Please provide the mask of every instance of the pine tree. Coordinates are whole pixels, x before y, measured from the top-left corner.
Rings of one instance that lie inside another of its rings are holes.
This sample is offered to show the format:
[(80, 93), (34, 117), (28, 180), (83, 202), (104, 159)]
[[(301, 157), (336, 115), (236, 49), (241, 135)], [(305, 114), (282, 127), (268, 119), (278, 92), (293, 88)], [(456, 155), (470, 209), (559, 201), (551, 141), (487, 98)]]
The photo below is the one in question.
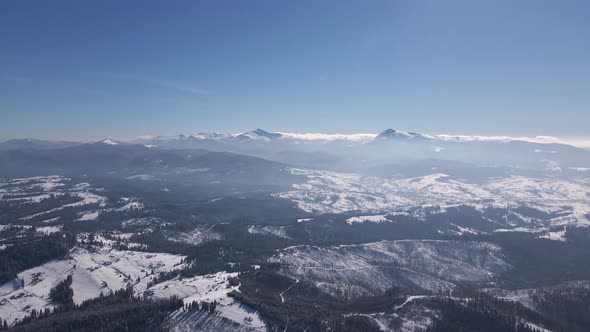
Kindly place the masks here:
[(209, 303), (205, 301), (202, 301), (201, 304), (201, 310), (206, 311), (210, 310), (209, 309)]

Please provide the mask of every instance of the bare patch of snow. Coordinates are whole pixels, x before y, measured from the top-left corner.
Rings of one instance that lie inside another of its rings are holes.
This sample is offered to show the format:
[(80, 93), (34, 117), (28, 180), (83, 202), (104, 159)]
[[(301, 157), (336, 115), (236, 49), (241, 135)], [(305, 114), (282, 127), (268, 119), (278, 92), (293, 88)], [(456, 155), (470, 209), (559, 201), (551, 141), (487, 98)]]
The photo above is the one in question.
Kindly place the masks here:
[[(237, 330), (260, 331), (266, 331), (266, 325), (255, 310), (238, 302), (226, 294), (233, 290), (237, 290), (239, 286), (230, 286), (229, 279), (237, 277), (237, 273), (218, 272), (219, 273), (189, 278), (177, 278), (157, 284), (149, 288), (146, 292), (147, 296), (154, 298), (167, 299), (172, 295), (176, 295), (186, 303), (206, 301), (209, 302), (217, 301), (216, 316), (232, 322), (236, 325), (231, 331)], [(210, 322), (202, 322), (207, 318), (200, 312), (193, 313), (187, 312), (181, 309), (172, 315), (172, 327), (173, 331), (192, 331), (204, 328), (208, 330), (216, 330), (215, 325)], [(224, 322), (218, 322), (220, 325)]]
[(88, 212), (82, 213), (80, 218), (79, 218), (74, 221), (92, 221), (97, 219), (100, 213), (99, 211), (91, 211), (93, 212)]
[(376, 223), (391, 222), (385, 217), (388, 215), (385, 214), (381, 215), (377, 215), (357, 216), (349, 218), (345, 221), (350, 225), (354, 223), (360, 223), (367, 222)]
[(253, 226), (249, 226), (248, 231), (251, 234), (257, 234), (262, 235), (273, 236), (281, 238), (289, 239), (292, 238), (287, 235), (287, 233), (286, 228), (282, 226), (265, 226), (251, 225)]

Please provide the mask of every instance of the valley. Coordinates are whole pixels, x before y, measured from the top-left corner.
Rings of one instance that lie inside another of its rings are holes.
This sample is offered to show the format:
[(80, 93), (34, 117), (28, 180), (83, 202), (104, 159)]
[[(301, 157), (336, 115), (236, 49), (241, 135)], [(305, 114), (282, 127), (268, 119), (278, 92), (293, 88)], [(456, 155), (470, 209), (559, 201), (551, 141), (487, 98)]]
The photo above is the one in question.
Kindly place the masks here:
[[(432, 170), (428, 175), (408, 176), (400, 173), (375, 175), (373, 170), (348, 171), (295, 166), (245, 155), (101, 141), (93, 144), (38, 151), (34, 168), (27, 165), (35, 152), (11, 159), (0, 180), (0, 278), (0, 318), (13, 328), (25, 330), (63, 316), (66, 323), (80, 315), (108, 300), (118, 302), (108, 314), (118, 318), (118, 307), (150, 308), (161, 325), (172, 331), (198, 331), (357, 330), (429, 331), (449, 322), (445, 317), (464, 311), (463, 317), (489, 318), (489, 313), (472, 306), (471, 302), (502, 313), (497, 322), (516, 320), (525, 329), (559, 330), (559, 318), (543, 309), (572, 289), (585, 289), (585, 280), (590, 280), (590, 262), (584, 253), (590, 250), (590, 187), (584, 177), (565, 174), (525, 172), (464, 177)], [(277, 140), (293, 140), (257, 131), (230, 144), (278, 144)], [(91, 166), (84, 158), (98, 154), (110, 162)], [(375, 144), (385, 144), (390, 138), (379, 138)], [(230, 139), (221, 135), (216, 140)]]

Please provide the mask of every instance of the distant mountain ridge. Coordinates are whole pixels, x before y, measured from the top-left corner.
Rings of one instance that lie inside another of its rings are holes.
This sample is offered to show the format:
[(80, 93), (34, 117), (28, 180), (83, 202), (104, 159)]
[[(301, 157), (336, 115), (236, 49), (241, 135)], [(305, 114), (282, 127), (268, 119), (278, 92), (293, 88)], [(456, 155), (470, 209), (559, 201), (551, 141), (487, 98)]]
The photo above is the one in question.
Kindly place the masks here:
[[(407, 131), (391, 128), (386, 129), (377, 134), (372, 133), (346, 134), (304, 133), (294, 133), (269, 131), (258, 128), (250, 131), (238, 133), (204, 132), (189, 134), (181, 134), (169, 136), (142, 136), (129, 140), (116, 140), (105, 138), (114, 142), (120, 142), (143, 144), (158, 142), (203, 141), (261, 141), (265, 142), (277, 140), (308, 141), (319, 141), (323, 142), (334, 141), (341, 141), (365, 143), (393, 140), (423, 140), (447, 142), (506, 142), (519, 141), (540, 144), (557, 144), (575, 146), (571, 144), (564, 143), (553, 137), (548, 136), (526, 137), (469, 135), (434, 134), (430, 134)], [(42, 140), (31, 138), (11, 139), (0, 143), (0, 149), (21, 148), (56, 148), (84, 144), (79, 142)]]
[(414, 132), (410, 132), (389, 128), (377, 134), (300, 134), (281, 132), (272, 132), (260, 129), (237, 134), (204, 133), (139, 139), (134, 142), (146, 145), (173, 148), (196, 148), (241, 153), (295, 165), (351, 171), (357, 171), (361, 168), (372, 167), (392, 163), (414, 163), (418, 160), (433, 159), (462, 162), (487, 167), (506, 166), (515, 169), (533, 169), (545, 172), (569, 172), (590, 167), (590, 154), (588, 150), (570, 145), (555, 142), (553, 138), (519, 138), (504, 136), (435, 135)]
[[(214, 132), (210, 133), (182, 134), (171, 136), (145, 136), (133, 140), (121, 141), (107, 138), (92, 144), (124, 148), (133, 145), (149, 148), (192, 150), (196, 149), (218, 152), (229, 152), (257, 157), (294, 166), (386, 176), (414, 175), (427, 175), (442, 169), (451, 174), (457, 174), (459, 166), (462, 173), (482, 177), (511, 174), (560, 176), (582, 178), (590, 177), (590, 150), (556, 142), (551, 138), (540, 138), (530, 139), (499, 136), (434, 135), (391, 129), (384, 130), (378, 134), (324, 134), (314, 133), (302, 134), (267, 131), (261, 128), (236, 134)], [(67, 142), (53, 142), (37, 140), (12, 140), (0, 144), (0, 150), (57, 150), (78, 145), (84, 148), (87, 144)]]
[(163, 141), (211, 140), (222, 141), (268, 141), (281, 140), (304, 141), (316, 141), (320, 142), (341, 141), (365, 143), (388, 140), (420, 140), (448, 142), (511, 142), (515, 141), (539, 144), (555, 144), (568, 145), (576, 147), (576, 145), (570, 144), (563, 142), (557, 138), (549, 136), (525, 137), (497, 136), (473, 135), (437, 134), (430, 134), (407, 131), (391, 128), (386, 129), (377, 134), (371, 133), (346, 134), (304, 133), (274, 132), (258, 128), (254, 130), (235, 134), (215, 132), (209, 133), (201, 132), (193, 134), (181, 134), (173, 136), (143, 136), (129, 142), (144, 143), (144, 142)]
[(26, 138), (24, 139), (13, 139), (5, 141), (0, 143), (0, 150), (7, 150), (30, 149), (56, 149), (68, 147), (77, 145), (82, 143), (63, 141), (49, 141), (36, 139)]

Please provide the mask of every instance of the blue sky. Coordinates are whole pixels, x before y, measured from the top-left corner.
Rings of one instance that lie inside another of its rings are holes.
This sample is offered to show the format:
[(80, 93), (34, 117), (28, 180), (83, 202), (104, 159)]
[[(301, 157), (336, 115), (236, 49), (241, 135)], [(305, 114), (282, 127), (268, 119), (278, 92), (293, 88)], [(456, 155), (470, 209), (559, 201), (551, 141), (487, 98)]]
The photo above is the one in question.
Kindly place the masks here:
[(6, 1), (0, 3), (0, 139), (28, 137), (91, 140), (105, 137), (126, 138), (148, 134), (162, 135), (206, 131), (238, 132), (258, 128), (277, 131), (343, 133), (377, 132), (388, 127), (430, 133), (527, 136), (546, 135), (587, 139), (590, 110), (590, 2), (586, 1), (276, 1)]

